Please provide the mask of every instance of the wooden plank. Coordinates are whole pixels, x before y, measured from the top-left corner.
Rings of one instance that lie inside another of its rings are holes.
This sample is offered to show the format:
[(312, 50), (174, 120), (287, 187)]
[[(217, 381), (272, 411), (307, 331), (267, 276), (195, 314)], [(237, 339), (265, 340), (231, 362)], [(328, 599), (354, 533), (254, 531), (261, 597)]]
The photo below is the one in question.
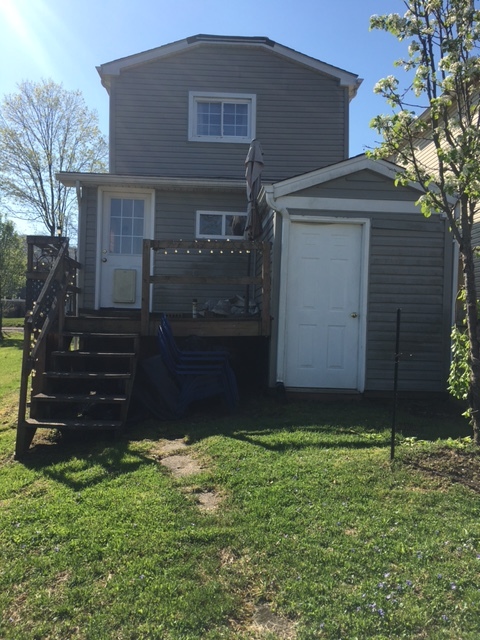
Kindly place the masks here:
[(232, 285), (262, 285), (262, 277), (250, 276), (229, 277), (221, 276), (188, 276), (165, 275), (161, 276), (150, 276), (150, 282), (156, 284), (193, 284)]
[(270, 314), (271, 284), (271, 275), (270, 271), (271, 267), (270, 256), (270, 243), (264, 241), (262, 252), (262, 278), (263, 282), (262, 299), (262, 334), (266, 336), (270, 335), (270, 325), (271, 321)]
[(90, 420), (84, 419), (59, 421), (45, 420), (29, 418), (26, 422), (29, 427), (42, 428), (60, 429), (64, 428), (69, 429), (79, 429), (83, 430), (92, 429), (118, 429), (123, 426), (121, 421), (96, 419), (94, 420)]
[(152, 241), (148, 239), (143, 239), (142, 264), (142, 282), (141, 315), (141, 335), (148, 335), (150, 300), (150, 283), (151, 279), (150, 264)]
[(61, 403), (81, 403), (91, 404), (102, 403), (111, 404), (125, 403), (127, 399), (126, 395), (122, 395), (92, 394), (51, 394), (39, 393), (31, 397), (35, 401)]
[(94, 372), (64, 372), (48, 371), (43, 374), (46, 378), (55, 379), (60, 379), (73, 380), (77, 379), (88, 380), (127, 380), (131, 378), (131, 373), (116, 373)]
[(167, 249), (188, 250), (197, 250), (201, 251), (205, 250), (212, 251), (222, 251), (227, 254), (231, 252), (245, 252), (264, 249), (264, 245), (261, 241), (227, 240), (168, 240), (156, 240), (148, 241), (154, 251)]
[(122, 333), (123, 336), (127, 332), (133, 338), (140, 330), (140, 319), (130, 318), (102, 317), (66, 316), (65, 323), (65, 327), (66, 331), (63, 335), (77, 335), (80, 333), (90, 333), (93, 328), (95, 332), (116, 333)]
[(81, 359), (85, 357), (96, 358), (111, 358), (115, 359), (122, 358), (130, 358), (135, 357), (135, 353), (131, 352), (107, 352), (85, 351), (72, 350), (70, 351), (53, 351), (51, 355), (62, 358), (66, 358)]
[[(196, 335), (202, 337), (253, 337), (263, 335), (261, 319), (252, 319), (236, 320), (230, 319), (222, 320), (210, 319), (206, 320), (200, 319), (187, 319), (169, 319), (173, 332), (176, 337), (187, 337), (191, 335)], [(154, 326), (152, 333), (154, 336), (158, 327), (158, 321)]]

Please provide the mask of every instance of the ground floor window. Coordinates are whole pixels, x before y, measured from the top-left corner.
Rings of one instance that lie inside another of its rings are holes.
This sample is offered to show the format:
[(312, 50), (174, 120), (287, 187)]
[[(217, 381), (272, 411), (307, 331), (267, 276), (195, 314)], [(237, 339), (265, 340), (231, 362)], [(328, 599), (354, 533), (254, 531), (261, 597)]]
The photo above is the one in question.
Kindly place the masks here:
[(244, 237), (245, 227), (247, 217), (246, 213), (219, 212), (201, 211), (197, 211), (196, 220), (196, 238), (226, 239), (238, 239)]

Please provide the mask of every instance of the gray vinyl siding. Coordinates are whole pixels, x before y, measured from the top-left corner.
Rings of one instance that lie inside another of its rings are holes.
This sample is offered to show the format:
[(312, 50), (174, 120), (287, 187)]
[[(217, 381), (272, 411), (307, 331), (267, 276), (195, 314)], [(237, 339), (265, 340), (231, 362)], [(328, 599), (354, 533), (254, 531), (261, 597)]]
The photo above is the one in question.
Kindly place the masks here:
[(366, 390), (392, 390), (397, 308), (401, 310), (400, 350), (402, 354), (399, 367), (399, 388), (411, 391), (445, 391), (448, 372), (448, 340), (451, 318), (451, 272), (447, 270), (451, 264), (451, 244), (445, 219), (438, 217), (423, 220), (413, 215), (384, 219), (373, 218), (371, 226), (368, 299)]
[[(156, 209), (155, 218), (154, 239), (171, 240), (195, 240), (195, 231), (196, 211), (201, 210), (238, 213), (246, 213), (246, 197), (243, 191), (237, 193), (185, 192), (157, 190), (155, 196)], [(154, 274), (159, 275), (184, 275), (205, 276), (220, 275), (229, 276), (247, 275), (248, 259), (246, 254), (221, 255), (217, 253), (209, 254), (192, 251), (188, 254), (168, 250), (167, 255), (160, 251), (155, 254), (154, 263)], [(191, 313), (193, 298), (197, 299), (200, 306), (209, 300), (218, 300), (230, 298), (236, 295), (245, 296), (245, 287), (213, 286), (172, 285), (155, 285), (153, 295), (153, 312)], [(97, 261), (97, 203), (98, 197), (96, 188), (84, 188), (83, 205), (85, 224), (85, 238), (81, 254), (83, 280), (81, 308), (92, 309), (95, 305), (95, 284)], [(250, 289), (250, 297), (258, 299), (260, 292)]]
[[(246, 213), (246, 197), (244, 193), (234, 194), (194, 193), (158, 191), (156, 192), (155, 239), (188, 240), (195, 240), (195, 230), (196, 210), (202, 210), (238, 213)], [(193, 251), (188, 253), (168, 250), (167, 253), (160, 251), (156, 253), (154, 271), (158, 275), (229, 276), (247, 275), (248, 259), (246, 254), (224, 254)], [(225, 285), (155, 285), (153, 296), (153, 312), (190, 313), (192, 309), (192, 300), (197, 299), (199, 309), (208, 301), (215, 301), (245, 295), (245, 287), (233, 287)], [(251, 297), (255, 296), (252, 290)]]
[(83, 286), (80, 301), (80, 308), (87, 309), (93, 309), (95, 305), (95, 284), (97, 260), (97, 212), (98, 192), (98, 188), (89, 188), (83, 187), (82, 205), (85, 215), (84, 231), (81, 237), (84, 239), (83, 246), (81, 246), (80, 261), (82, 265), (81, 274)]
[[(449, 363), (449, 336), (451, 331), (453, 242), (446, 219), (439, 216), (424, 217), (421, 213), (355, 212), (318, 211), (306, 208), (289, 210), (290, 214), (322, 217), (339, 215), (343, 218), (368, 218), (370, 222), (370, 235), (368, 271), (366, 348), (366, 392), (387, 391), (392, 389), (395, 346), (396, 316), (397, 308), (401, 308), (401, 359), (399, 369), (399, 389), (411, 392), (445, 392)], [(377, 200), (416, 201), (419, 193), (403, 187), (396, 187), (386, 178), (366, 172), (359, 173), (305, 190), (297, 195), (365, 200)]]
[(196, 48), (125, 71), (115, 78), (111, 90), (111, 171), (118, 174), (187, 177), (243, 178), (245, 157), (249, 144), (188, 141), (188, 113), (189, 91), (211, 91), (223, 93), (247, 93), (256, 95), (256, 137), (261, 141), (265, 156), (264, 179), (277, 181), (346, 159), (348, 145), (347, 134), (348, 102), (347, 90), (339, 86), (338, 80), (261, 49), (242, 47), (205, 44)]
[[(475, 219), (474, 223), (472, 227), (472, 246), (480, 247), (480, 213), (477, 212), (475, 215)], [(475, 255), (475, 276), (477, 295), (477, 300), (480, 296), (480, 260), (478, 256), (479, 255)]]
[(419, 193), (410, 188), (404, 187), (400, 188), (395, 186), (392, 181), (385, 177), (368, 170), (363, 170), (348, 176), (340, 178), (296, 192), (291, 195), (305, 197), (342, 198), (362, 200), (382, 200), (396, 202), (410, 202), (418, 199)]

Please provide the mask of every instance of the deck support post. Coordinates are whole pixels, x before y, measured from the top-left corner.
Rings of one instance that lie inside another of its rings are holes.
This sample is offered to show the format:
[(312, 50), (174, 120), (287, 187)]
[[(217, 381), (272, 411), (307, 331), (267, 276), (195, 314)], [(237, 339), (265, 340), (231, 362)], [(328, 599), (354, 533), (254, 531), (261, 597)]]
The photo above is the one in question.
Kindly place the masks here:
[(142, 264), (142, 289), (141, 312), (141, 335), (147, 336), (149, 332), (149, 322), (150, 300), (150, 280), (151, 276), (150, 271), (150, 265), (152, 241), (148, 239), (143, 239)]
[(30, 446), (34, 436), (36, 432), (36, 427), (29, 426), (24, 422), (18, 423), (17, 430), (15, 451), (14, 458), (16, 460), (21, 460), (22, 458), (27, 452)]
[(270, 272), (271, 268), (270, 257), (270, 244), (267, 242), (262, 242), (262, 281), (263, 285), (262, 306), (261, 316), (262, 326), (262, 335), (266, 336), (270, 336), (270, 309), (271, 287), (271, 276)]

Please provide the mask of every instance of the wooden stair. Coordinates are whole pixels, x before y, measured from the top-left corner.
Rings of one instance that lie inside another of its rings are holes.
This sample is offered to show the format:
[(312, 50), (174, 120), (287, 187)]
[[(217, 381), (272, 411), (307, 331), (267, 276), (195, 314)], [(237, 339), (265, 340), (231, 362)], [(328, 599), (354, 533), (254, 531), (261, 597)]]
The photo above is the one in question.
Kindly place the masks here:
[[(112, 331), (91, 331), (88, 325), (82, 324), (81, 328), (62, 332), (58, 337), (59, 348), (50, 352), (46, 359), (45, 371), (38, 376), (39, 380), (34, 380), (30, 405), (30, 415), (26, 419), (26, 427), (31, 429), (44, 428), (67, 430), (111, 430), (118, 432), (122, 430), (126, 423), (135, 374), (136, 363), (139, 350), (139, 333), (119, 333)], [(102, 324), (97, 321), (89, 324), (97, 327)]]

